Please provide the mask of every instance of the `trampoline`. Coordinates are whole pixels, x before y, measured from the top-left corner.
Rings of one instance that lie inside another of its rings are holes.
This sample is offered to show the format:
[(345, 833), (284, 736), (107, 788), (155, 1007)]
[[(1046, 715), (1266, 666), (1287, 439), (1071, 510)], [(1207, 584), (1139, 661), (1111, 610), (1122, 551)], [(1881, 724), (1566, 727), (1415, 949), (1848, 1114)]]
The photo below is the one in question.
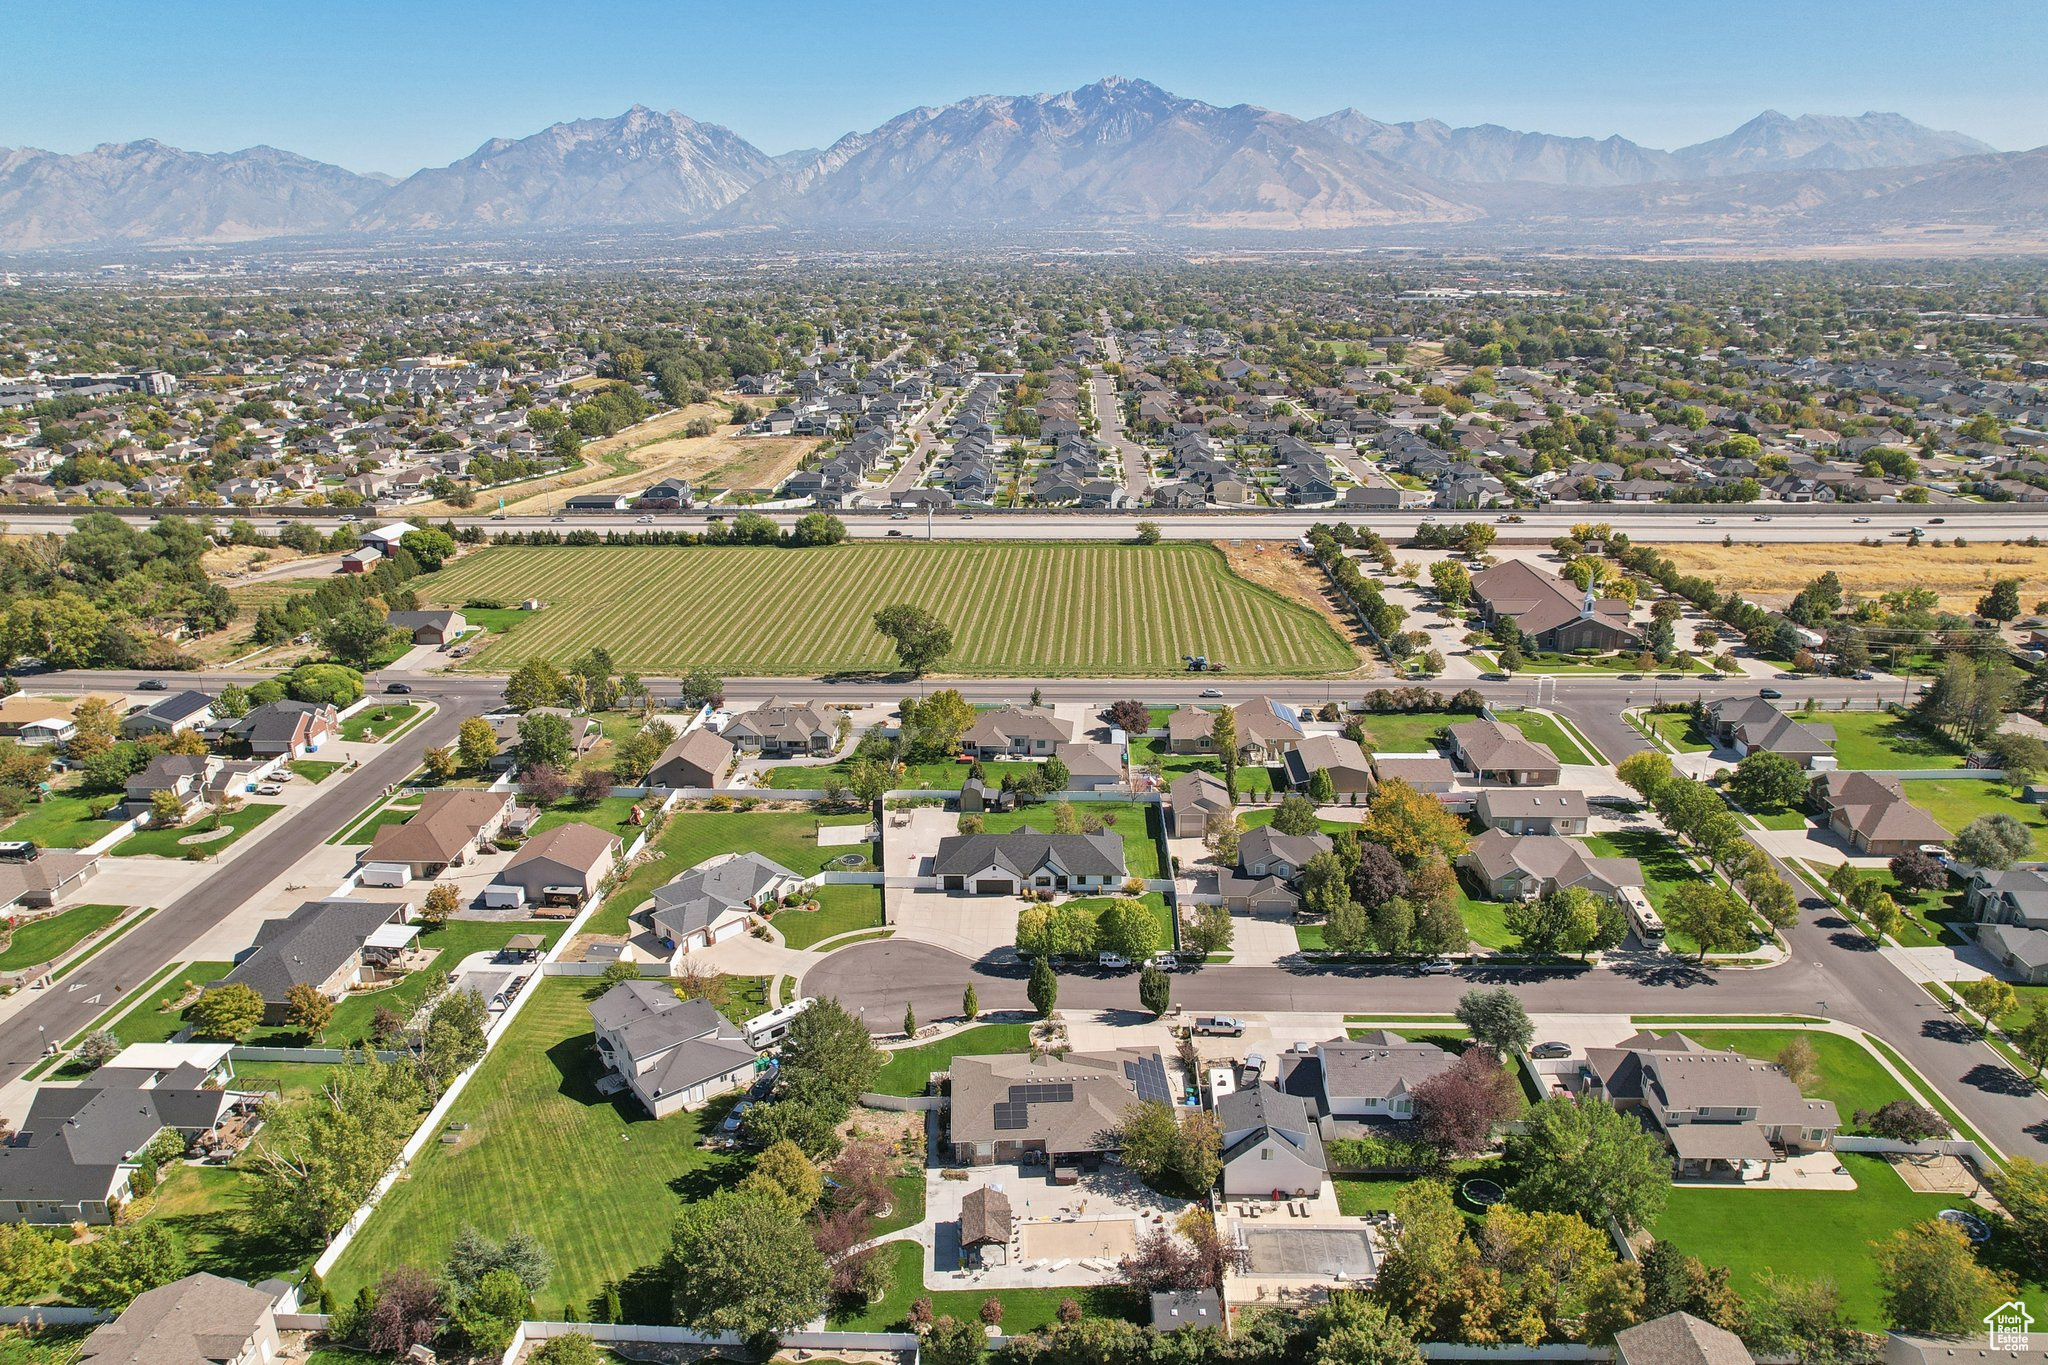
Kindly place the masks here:
[(1492, 1179), (1476, 1178), (1464, 1182), (1460, 1187), (1459, 1193), (1468, 1203), (1479, 1209), (1485, 1209), (1501, 1202), (1505, 1196), (1504, 1188)]
[(1992, 1231), (1987, 1222), (1977, 1215), (1960, 1209), (1947, 1209), (1940, 1212), (1939, 1218), (1958, 1227), (1971, 1243), (1980, 1245), (1989, 1241)]

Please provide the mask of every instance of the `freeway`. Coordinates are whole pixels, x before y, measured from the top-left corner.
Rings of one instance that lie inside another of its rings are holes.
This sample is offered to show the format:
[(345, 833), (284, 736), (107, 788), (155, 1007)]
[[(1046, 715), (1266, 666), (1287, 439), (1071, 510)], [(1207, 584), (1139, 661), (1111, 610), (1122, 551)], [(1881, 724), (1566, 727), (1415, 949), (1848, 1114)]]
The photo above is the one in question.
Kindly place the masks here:
[[(1155, 524), (1166, 539), (1294, 540), (1317, 522), (1341, 521), (1395, 538), (1411, 537), (1422, 522), (1488, 521), (1496, 525), (1503, 540), (1546, 543), (1578, 524), (1598, 521), (1645, 542), (1813, 543), (1889, 539), (1919, 525), (1929, 536), (1963, 534), (1969, 539), (2018, 539), (2048, 533), (2048, 508), (2026, 509), (2017, 504), (1949, 504), (1937, 510), (1900, 504), (1812, 507), (1753, 513), (1747, 507), (1710, 509), (1646, 504), (1607, 503), (1550, 507), (1521, 513), (1522, 522), (1502, 521), (1503, 514), (1412, 509), (1401, 511), (1278, 508), (1196, 512), (973, 509), (942, 514), (932, 521), (934, 538), (987, 540), (1129, 540), (1142, 520)], [(744, 508), (657, 513), (599, 512), (435, 518), (497, 531), (617, 532), (664, 530), (702, 532), (713, 517), (726, 520)], [(88, 512), (109, 512), (139, 526), (161, 514), (138, 509), (64, 508), (22, 505), (6, 508), (7, 518), (62, 524)], [(885, 538), (894, 529), (889, 508), (836, 509), (855, 538)], [(249, 517), (260, 527), (300, 520), (330, 531), (343, 522), (333, 513), (267, 518), (264, 514), (285, 508), (211, 514)], [(776, 509), (763, 512), (785, 528), (810, 509)], [(402, 520), (408, 512), (397, 506), (357, 520)]]
[(61, 1042), (85, 1027), (121, 997), (122, 992), (148, 980), (165, 965), (175, 961), (206, 932), (289, 871), (363, 810), (375, 795), (415, 770), (426, 747), (451, 742), (462, 713), (449, 706), (382, 750), (352, 774), (338, 775), (322, 786), (315, 800), (227, 857), (201, 883), (125, 933), (35, 999), (31, 1006), (0, 1021), (0, 1086), (14, 1081), (39, 1059), (45, 1042)]

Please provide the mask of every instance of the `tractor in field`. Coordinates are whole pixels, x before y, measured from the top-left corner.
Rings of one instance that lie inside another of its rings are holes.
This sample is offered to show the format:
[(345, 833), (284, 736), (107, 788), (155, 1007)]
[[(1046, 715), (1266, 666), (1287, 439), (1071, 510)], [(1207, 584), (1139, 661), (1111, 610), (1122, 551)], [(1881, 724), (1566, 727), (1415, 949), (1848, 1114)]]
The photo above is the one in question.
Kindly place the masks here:
[(1206, 656), (1196, 655), (1182, 656), (1188, 672), (1222, 672), (1227, 671), (1227, 665), (1219, 661), (1211, 661)]

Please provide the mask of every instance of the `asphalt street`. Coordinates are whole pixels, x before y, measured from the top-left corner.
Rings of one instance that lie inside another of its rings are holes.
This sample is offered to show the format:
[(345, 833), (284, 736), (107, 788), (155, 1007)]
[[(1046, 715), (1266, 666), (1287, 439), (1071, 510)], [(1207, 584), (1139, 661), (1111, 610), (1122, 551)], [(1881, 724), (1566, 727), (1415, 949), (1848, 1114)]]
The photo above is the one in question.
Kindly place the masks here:
[(32, 1006), (0, 1023), (0, 1084), (14, 1080), (38, 1060), (47, 1041), (61, 1043), (95, 1019), (121, 997), (180, 956), (208, 930), (293, 867), (361, 812), (378, 793), (416, 770), (426, 747), (450, 742), (464, 712), (446, 707), (351, 773), (330, 778), (313, 801), (226, 858), (194, 889), (160, 909), (38, 996)]

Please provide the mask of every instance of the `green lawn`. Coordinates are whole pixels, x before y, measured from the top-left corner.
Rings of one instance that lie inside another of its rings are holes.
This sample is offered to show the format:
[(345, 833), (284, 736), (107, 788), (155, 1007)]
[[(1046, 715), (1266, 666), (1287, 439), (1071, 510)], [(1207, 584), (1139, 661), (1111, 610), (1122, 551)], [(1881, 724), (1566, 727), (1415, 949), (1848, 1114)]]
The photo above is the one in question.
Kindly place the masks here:
[(884, 921), (882, 890), (876, 886), (852, 884), (828, 884), (819, 886), (811, 894), (820, 907), (814, 911), (783, 909), (774, 914), (772, 921), (788, 947), (801, 949), (839, 934), (880, 927)]
[(287, 763), (286, 767), (294, 774), (316, 784), (321, 782), (344, 766), (343, 761), (331, 760), (296, 759)]
[(249, 1232), (242, 1213), (244, 1192), (254, 1178), (238, 1168), (179, 1165), (168, 1167), (162, 1182), (143, 1207), (144, 1220), (163, 1223), (181, 1236), (192, 1259), (191, 1269), (258, 1283), (262, 1279), (296, 1274), (317, 1254), (318, 1246), (297, 1246), (276, 1237)]
[[(1222, 762), (1213, 755), (1183, 755), (1169, 752), (1167, 738), (1132, 738), (1130, 745), (1130, 764), (1133, 770), (1144, 771), (1148, 764), (1157, 763), (1167, 785), (1189, 772), (1204, 771), (1222, 777)], [(1240, 795), (1271, 792), (1281, 785), (1275, 781), (1275, 770), (1264, 765), (1240, 765), (1237, 774), (1237, 790)]]
[[(1247, 830), (1271, 825), (1279, 808), (1275, 805), (1249, 810), (1238, 811), (1241, 825)], [(1332, 836), (1345, 833), (1356, 833), (1360, 827), (1360, 822), (1319, 818), (1318, 823), (1322, 833)]]
[(459, 1229), (469, 1223), (499, 1236), (516, 1226), (534, 1235), (552, 1254), (555, 1273), (536, 1297), (553, 1312), (565, 1301), (585, 1305), (611, 1279), (626, 1277), (664, 1254), (678, 1200), (702, 1197), (739, 1175), (742, 1163), (699, 1146), (705, 1128), (723, 1117), (726, 1105), (654, 1121), (628, 1093), (606, 1099), (596, 1092), (602, 1069), (596, 1055), (584, 980), (557, 978), (545, 980), (450, 1112), (450, 1122), (470, 1125), (457, 1144), (430, 1143), (389, 1194), (326, 1280), (337, 1300), (346, 1301), (394, 1264), (441, 1265)]
[(240, 1061), (233, 1064), (234, 1076), (232, 1088), (240, 1090), (276, 1090), (284, 1100), (295, 1100), (308, 1097), (320, 1091), (339, 1064)]
[[(566, 662), (602, 642), (620, 667), (650, 674), (703, 666), (725, 675), (804, 675), (895, 667), (890, 646), (871, 626), (874, 611), (899, 600), (930, 608), (956, 632), (947, 672), (1004, 676), (1090, 676), (1183, 675), (1187, 653), (1224, 660), (1238, 673), (1306, 675), (1354, 668), (1354, 648), (1318, 612), (1235, 575), (1216, 547), (1187, 541), (1144, 547), (1098, 543), (964, 541), (904, 544), (863, 541), (799, 552), (767, 547), (495, 547), (473, 553), (417, 584), (422, 599), (452, 605), (475, 595), (506, 600), (531, 594), (546, 602), (480, 651), (480, 666), (506, 672), (532, 656)], [(685, 612), (649, 611), (649, 601), (698, 603)]]
[(154, 988), (135, 991), (139, 998), (129, 1012), (108, 1027), (123, 1044), (168, 1041), (185, 1026), (183, 1011), (162, 1009), (165, 1001), (182, 997), (187, 981), (201, 988), (225, 976), (233, 967), (233, 962), (190, 962), (152, 984)]
[(1907, 798), (1955, 835), (1978, 816), (2001, 813), (2011, 815), (2033, 831), (2035, 858), (2048, 857), (2048, 808), (2019, 802), (2002, 782), (1963, 778), (1911, 780), (1903, 785)]
[(1495, 711), (1496, 718), (1502, 723), (1517, 728), (1532, 742), (1549, 750), (1564, 764), (1591, 765), (1596, 761), (1571, 735), (1556, 718), (1546, 713), (1520, 710)]
[(567, 823), (586, 823), (617, 835), (624, 843), (629, 844), (637, 837), (640, 827), (632, 823), (631, 812), (636, 805), (640, 806), (644, 819), (658, 803), (631, 797), (613, 795), (594, 803), (584, 803), (572, 797), (563, 799), (542, 813), (535, 821), (531, 832), (536, 834)]
[(1963, 904), (1964, 890), (1944, 887), (1921, 891), (1909, 891), (1902, 888), (1888, 870), (1879, 870), (1874, 877), (1894, 899), (1902, 912), (1901, 923), (1894, 936), (1903, 946), (1932, 946), (1963, 943), (1965, 938), (1947, 927), (1949, 921), (1968, 921), (1972, 918)]
[(420, 797), (408, 795), (401, 797), (394, 797), (374, 806), (355, 822), (329, 838), (328, 843), (352, 846), (366, 846), (372, 842), (378, 830), (387, 825), (402, 824), (419, 811)]
[(2000, 1025), (2009, 1028), (2016, 1027), (2027, 1020), (2037, 1011), (2048, 1011), (2048, 985), (2016, 985), (2015, 990), (2019, 997), (2018, 1006), (1999, 1018)]
[(1884, 1327), (1877, 1270), (1869, 1243), (1959, 1204), (1955, 1196), (1916, 1193), (1884, 1162), (1869, 1155), (1842, 1153), (1839, 1160), (1858, 1182), (1856, 1191), (1756, 1190), (1728, 1188), (1680, 1188), (1672, 1190), (1667, 1208), (1653, 1230), (1657, 1237), (1710, 1264), (1730, 1267), (1733, 1289), (1751, 1294), (1764, 1272), (1833, 1279), (1841, 1291), (1844, 1310), (1857, 1326), (1874, 1332)]
[(45, 848), (74, 849), (89, 846), (115, 829), (118, 821), (93, 817), (88, 808), (88, 797), (70, 792), (55, 792), (29, 807), (5, 827), (4, 837), (13, 840), (30, 840)]
[[(1158, 806), (1096, 802), (1074, 804), (1075, 813), (1083, 818), (1092, 813), (1107, 820), (1115, 816), (1113, 831), (1123, 839), (1127, 871), (1130, 876), (1153, 880), (1162, 876), (1157, 840)], [(989, 813), (983, 817), (983, 828), (990, 833), (1003, 833), (1026, 827), (1051, 832), (1057, 803), (1048, 802), (1024, 807), (1012, 812)]]
[(1934, 769), (1963, 767), (1967, 756), (1943, 737), (1925, 730), (1909, 718), (1879, 711), (1802, 711), (1796, 714), (1800, 721), (1831, 725), (1836, 733), (1835, 753), (1840, 769)]
[(1518, 941), (1506, 924), (1507, 903), (1472, 898), (1460, 880), (1457, 891), (1457, 904), (1467, 932), (1473, 942), (1484, 948), (1499, 950), (1511, 948)]
[(365, 708), (342, 723), (341, 738), (350, 741), (376, 741), (387, 737), (410, 721), (420, 709), (417, 705), (409, 703), (386, 703)]
[(653, 844), (654, 856), (636, 868), (621, 886), (609, 894), (604, 905), (588, 924), (589, 933), (618, 934), (626, 931), (628, 914), (646, 900), (655, 889), (708, 858), (720, 853), (756, 851), (807, 877), (823, 869), (826, 864), (847, 853), (875, 860), (878, 849), (871, 843), (821, 848), (814, 835), (818, 825), (868, 824), (868, 817), (862, 814), (819, 816), (808, 810), (788, 811), (718, 812), (687, 810), (675, 813)]
[[(768, 787), (773, 790), (818, 790), (830, 778), (836, 779), (844, 786), (851, 782), (849, 757), (828, 765), (784, 765), (768, 770)], [(907, 765), (895, 785), (904, 790), (929, 788), (934, 790), (957, 791), (970, 774), (971, 764), (964, 762), (934, 762)], [(1020, 775), (1039, 765), (1023, 761), (987, 761), (982, 764), (985, 781), (997, 785), (1006, 774)]]
[(53, 960), (77, 944), (88, 935), (105, 928), (127, 911), (126, 905), (84, 904), (24, 924), (13, 931), (4, 950), (0, 950), (0, 971), (17, 971)]
[(388, 1008), (408, 1018), (464, 958), (476, 952), (501, 948), (519, 934), (537, 934), (550, 946), (565, 927), (561, 921), (523, 920), (451, 920), (438, 927), (423, 926), (418, 946), (437, 955), (431, 963), (389, 987), (351, 993), (337, 1004), (332, 1019), (317, 1039), (305, 1039), (297, 1029), (285, 1025), (260, 1027), (242, 1041), (262, 1045), (352, 1047), (368, 1041), (377, 1008)]
[(185, 844), (180, 841), (206, 830), (215, 817), (210, 814), (185, 825), (164, 829), (143, 829), (118, 844), (111, 851), (115, 857), (150, 855), (171, 858), (194, 857), (195, 850), (205, 856), (213, 856), (230, 847), (252, 830), (284, 808), (278, 804), (250, 804), (218, 817), (219, 823), (232, 831), (228, 835), (194, 844)]
[(1649, 712), (1642, 715), (1641, 719), (1645, 726), (1675, 750), (1687, 753), (1708, 751), (1712, 746), (1697, 737), (1690, 714), (1686, 712)]
[(1447, 727), (1475, 719), (1473, 715), (1444, 712), (1418, 712), (1403, 713), (1368, 713), (1360, 716), (1369, 734), (1369, 741), (1363, 746), (1373, 753), (1418, 753), (1432, 750), (1432, 738)]
[(1018, 1023), (999, 1023), (974, 1026), (928, 1044), (893, 1050), (871, 1089), (878, 1094), (912, 1096), (924, 1094), (931, 1072), (948, 1069), (953, 1057), (1024, 1052), (1030, 1047), (1030, 1025)]
[[(1142, 1321), (1146, 1305), (1142, 1298), (1126, 1288), (1108, 1287), (1064, 1289), (940, 1290), (929, 1292), (935, 1315), (974, 1320), (988, 1297), (998, 1298), (1005, 1307), (1001, 1325), (1004, 1334), (1022, 1335), (1055, 1322), (1062, 1302), (1074, 1298), (1088, 1317)], [(879, 1331), (900, 1329), (906, 1322), (911, 1303), (927, 1294), (923, 1284), (924, 1248), (913, 1242), (894, 1242), (884, 1248), (891, 1267), (890, 1290), (874, 1305), (832, 1315), (831, 1328), (840, 1331)]]
[[(1700, 880), (1703, 875), (1692, 864), (1672, 837), (1657, 830), (1637, 829), (1585, 837), (1581, 840), (1598, 856), (1635, 858), (1643, 869), (1645, 893), (1654, 907), (1661, 913), (1668, 897), (1679, 885)], [(1667, 926), (1667, 944), (1674, 953), (1698, 953), (1698, 944), (1686, 935)]]

